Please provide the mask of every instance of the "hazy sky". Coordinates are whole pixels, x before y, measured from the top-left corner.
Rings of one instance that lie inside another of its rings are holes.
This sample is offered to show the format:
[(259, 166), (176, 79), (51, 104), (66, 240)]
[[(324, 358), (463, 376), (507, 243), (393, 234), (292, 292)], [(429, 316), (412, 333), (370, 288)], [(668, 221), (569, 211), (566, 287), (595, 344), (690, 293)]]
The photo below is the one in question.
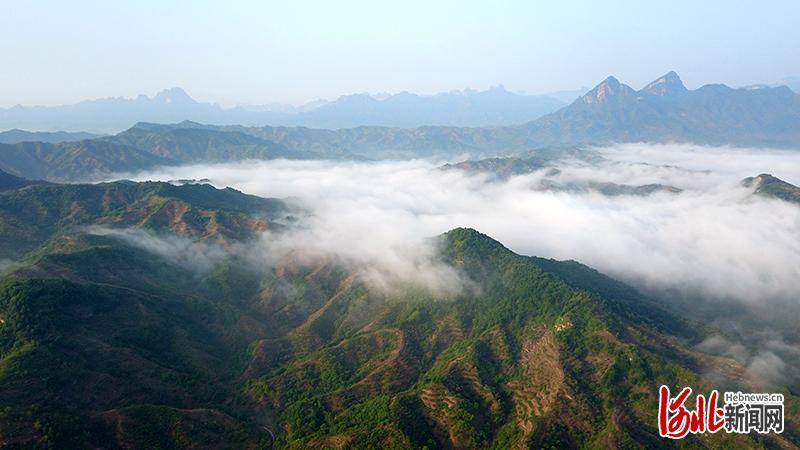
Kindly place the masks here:
[(297, 103), (355, 92), (411, 91), (425, 94), (468, 87), (482, 89), (501, 83), (508, 89), (538, 93), (592, 86), (611, 73), (636, 89), (669, 70), (676, 70), (690, 88), (715, 81), (736, 85), (775, 81), (789, 75), (800, 75), (800, 6), (796, 0), (754, 1), (482, 1), (214, 1), (0, 0), (0, 53), (3, 63), (0, 73), (0, 106), (65, 103), (97, 97), (149, 95), (167, 87), (182, 86), (195, 98), (224, 104), (284, 102)]

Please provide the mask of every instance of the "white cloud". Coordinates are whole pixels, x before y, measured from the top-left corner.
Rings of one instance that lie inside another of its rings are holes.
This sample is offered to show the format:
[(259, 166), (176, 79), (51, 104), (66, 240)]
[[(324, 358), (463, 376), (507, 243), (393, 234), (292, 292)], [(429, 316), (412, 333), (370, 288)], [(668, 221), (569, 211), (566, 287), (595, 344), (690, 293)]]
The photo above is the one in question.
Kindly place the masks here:
[(172, 263), (199, 273), (205, 273), (209, 272), (226, 257), (226, 250), (214, 243), (199, 241), (176, 235), (157, 235), (141, 229), (127, 228), (109, 228), (97, 226), (86, 227), (86, 232), (94, 235), (107, 236), (115, 238), (158, 255)]
[(758, 385), (769, 384), (782, 384), (788, 381), (797, 382), (797, 374), (800, 367), (800, 347), (789, 344), (774, 331), (763, 331), (747, 336), (740, 336), (734, 341), (720, 335), (711, 335), (695, 347), (699, 350), (708, 353), (728, 357), (738, 361), (745, 367), (745, 377), (750, 381)]
[(430, 269), (423, 239), (459, 226), (472, 227), (490, 235), (519, 253), (564, 259), (574, 259), (643, 288), (718, 299), (732, 299), (751, 304), (777, 299), (800, 299), (800, 238), (800, 206), (752, 195), (750, 190), (739, 185), (742, 178), (768, 171), (788, 181), (800, 182), (800, 153), (754, 149), (709, 148), (683, 145), (625, 145), (596, 150), (607, 159), (595, 165), (577, 161), (559, 162), (560, 173), (552, 177), (559, 182), (595, 180), (635, 185), (659, 182), (686, 190), (679, 195), (664, 193), (644, 198), (629, 196), (608, 197), (592, 192), (548, 192), (534, 189), (545, 175), (545, 170), (500, 181), (488, 181), (486, 176), (438, 170), (438, 163), (420, 160), (396, 162), (263, 161), (167, 168), (140, 175), (134, 179), (163, 179), (207, 178), (218, 187), (228, 186), (266, 197), (295, 197), (314, 213), (304, 220), (301, 228), (268, 245), (269, 249), (299, 247), (318, 253), (336, 255), (374, 271), (384, 271), (432, 279), (453, 277), (442, 268)]

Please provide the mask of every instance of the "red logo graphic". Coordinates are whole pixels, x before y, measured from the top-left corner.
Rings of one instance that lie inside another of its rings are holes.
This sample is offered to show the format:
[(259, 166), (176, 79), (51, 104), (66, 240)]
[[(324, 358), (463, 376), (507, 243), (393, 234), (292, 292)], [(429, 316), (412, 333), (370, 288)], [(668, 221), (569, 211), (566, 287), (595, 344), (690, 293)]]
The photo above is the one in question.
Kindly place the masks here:
[(717, 390), (712, 390), (706, 403), (706, 397), (700, 394), (696, 395), (696, 405), (693, 411), (687, 410), (684, 404), (693, 391), (690, 387), (685, 387), (675, 398), (671, 398), (670, 389), (665, 385), (661, 385), (659, 392), (659, 415), (658, 419), (660, 436), (673, 439), (680, 439), (686, 436), (690, 432), (694, 434), (707, 432), (714, 433), (721, 429), (724, 424), (724, 412), (722, 408), (717, 408), (717, 403), (719, 396)]

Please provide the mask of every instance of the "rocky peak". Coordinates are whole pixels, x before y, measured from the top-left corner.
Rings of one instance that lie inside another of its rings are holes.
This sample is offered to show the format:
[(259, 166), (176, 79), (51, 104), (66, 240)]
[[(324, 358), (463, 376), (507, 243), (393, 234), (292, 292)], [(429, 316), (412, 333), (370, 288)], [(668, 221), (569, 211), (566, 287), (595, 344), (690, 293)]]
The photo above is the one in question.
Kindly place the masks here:
[(167, 89), (160, 92), (152, 99), (155, 101), (170, 104), (177, 104), (194, 103), (194, 101), (182, 88), (176, 87), (175, 88)]
[(633, 89), (626, 85), (621, 83), (614, 76), (610, 76), (582, 97), (580, 98), (584, 103), (591, 104), (599, 104), (606, 103), (616, 97), (622, 97), (630, 95), (634, 93)]
[(663, 97), (680, 93), (687, 91), (687, 89), (683, 84), (680, 78), (676, 72), (671, 71), (647, 85), (641, 90), (644, 92)]

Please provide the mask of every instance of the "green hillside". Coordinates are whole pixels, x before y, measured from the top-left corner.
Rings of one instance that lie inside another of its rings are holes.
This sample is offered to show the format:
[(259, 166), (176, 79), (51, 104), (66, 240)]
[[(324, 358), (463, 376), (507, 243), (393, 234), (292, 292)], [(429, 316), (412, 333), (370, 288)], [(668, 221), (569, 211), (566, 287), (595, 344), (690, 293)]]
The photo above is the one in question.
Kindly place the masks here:
[[(436, 238), (439, 261), (456, 269), (466, 281), (459, 294), (434, 294), (413, 282), (387, 292), (372, 290), (355, 271), (332, 260), (284, 259), (262, 268), (234, 242), (250, 248), (258, 230), (274, 226), (287, 213), (280, 203), (208, 186), (124, 182), (89, 186), (33, 185), (2, 194), (3, 216), (32, 225), (40, 214), (51, 214), (59, 228), (41, 228), (17, 254), (27, 254), (0, 283), (0, 446), (140, 448), (458, 448), (664, 447), (656, 432), (656, 388), (661, 384), (709, 389), (701, 375), (715, 374), (731, 386), (748, 386), (743, 368), (732, 360), (695, 352), (690, 346), (704, 337), (706, 330), (664, 311), (642, 294), (581, 264), (518, 256), (489, 237), (471, 229), (455, 229)], [(96, 224), (124, 229), (139, 229), (159, 238), (182, 237), (198, 245), (225, 248), (205, 270), (118, 236), (88, 233), (75, 225)], [(682, 446), (715, 448), (777, 446), (798, 442), (797, 400), (789, 396), (786, 433), (780, 437), (736, 437), (722, 433), (688, 438)], [(239, 226), (198, 226), (195, 220), (206, 215), (239, 217)], [(32, 215), (13, 208), (15, 197), (24, 198)], [(0, 236), (8, 243), (15, 230), (0, 228)]]
[(769, 174), (761, 174), (754, 177), (749, 177), (743, 180), (742, 184), (747, 187), (753, 188), (755, 193), (759, 195), (775, 198), (794, 203), (800, 204), (800, 188)]
[(178, 234), (201, 238), (226, 238), (241, 239), (268, 228), (270, 223), (264, 218), (279, 216), (285, 207), (281, 201), (246, 195), (232, 189), (218, 190), (207, 184), (189, 184), (177, 186), (161, 182), (136, 183), (128, 181), (110, 183), (65, 185), (45, 183), (35, 183), (19, 189), (0, 191), (0, 253), (5, 258), (16, 259), (35, 249), (47, 241), (64, 233), (80, 231), (81, 227), (96, 225), (117, 227), (134, 226), (157, 230), (167, 230)]
[(108, 142), (143, 149), (158, 156), (183, 163), (206, 162), (225, 162), (245, 159), (304, 158), (303, 152), (291, 150), (273, 142), (235, 131), (220, 131), (196, 127), (172, 126), (141, 123), (115, 136), (104, 138)]
[(131, 172), (160, 165), (175, 164), (174, 160), (160, 157), (140, 149), (94, 139), (74, 142), (65, 142), (54, 144), (38, 142), (25, 142), (14, 144), (0, 144), (0, 170), (29, 179), (45, 179), (53, 181), (86, 180), (117, 172)]

